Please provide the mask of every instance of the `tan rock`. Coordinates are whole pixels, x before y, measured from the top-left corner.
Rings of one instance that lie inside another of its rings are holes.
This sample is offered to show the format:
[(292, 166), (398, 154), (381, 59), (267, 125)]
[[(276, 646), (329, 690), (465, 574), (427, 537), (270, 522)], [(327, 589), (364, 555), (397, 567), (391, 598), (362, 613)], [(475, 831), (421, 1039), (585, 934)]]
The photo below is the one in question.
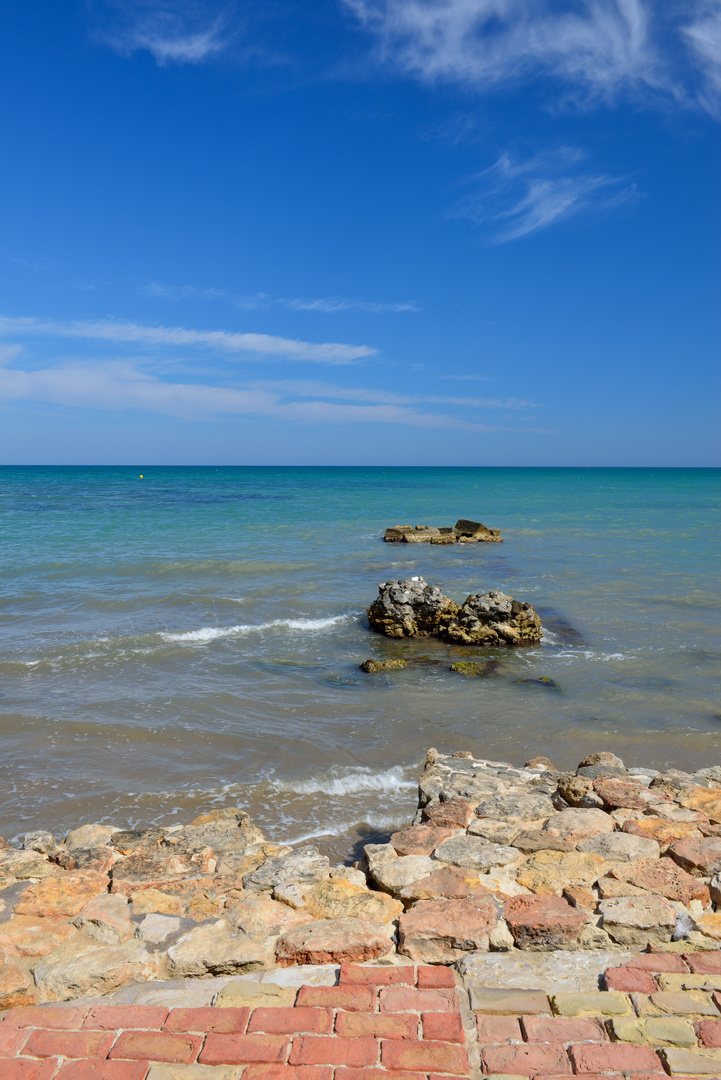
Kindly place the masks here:
[(628, 882), (619, 880), (609, 875), (599, 878), (597, 885), (600, 898), (603, 899), (647, 894), (648, 890), (639, 887)]
[(129, 939), (133, 936), (135, 928), (130, 918), (131, 909), (125, 896), (105, 894), (94, 898), (85, 905), (75, 920), (75, 925), (89, 937), (110, 944), (118, 944)]
[(426, 855), (430, 856), (437, 846), (452, 835), (452, 830), (430, 825), (419, 825), (391, 834), (390, 843), (399, 855)]
[(613, 832), (615, 828), (615, 822), (603, 810), (575, 808), (562, 811), (550, 817), (544, 828), (551, 836), (570, 841), (575, 844), (592, 836)]
[(634, 1019), (626, 1017), (612, 1019), (609, 1023), (615, 1041), (650, 1044), (656, 1046), (670, 1045), (685, 1047), (696, 1047), (697, 1043), (695, 1031), (689, 1021), (680, 1017), (660, 1016), (641, 1019)]
[(285, 1007), (290, 1007), (294, 1004), (297, 993), (297, 986), (282, 986), (274, 983), (266, 982), (261, 983), (238, 981), (231, 981), (223, 987), (215, 999), (215, 1005), (221, 1007), (240, 1007), (247, 1006), (251, 1008), (280, 1006)]
[(552, 994), (550, 999), (554, 1014), (567, 1017), (592, 1017), (605, 1016), (612, 1017), (626, 1015), (632, 1013), (630, 1001), (626, 995), (615, 991), (600, 991), (596, 992), (567, 992)]
[(659, 858), (660, 852), (659, 844), (655, 840), (623, 832), (613, 832), (592, 837), (579, 841), (577, 851), (596, 853), (611, 862), (629, 862), (639, 858)]
[(476, 818), (470, 824), (467, 831), (469, 835), (480, 836), (493, 843), (504, 845), (511, 845), (521, 831), (521, 823), (504, 821), (492, 818)]
[(34, 981), (31, 974), (20, 965), (10, 960), (0, 964), (0, 1011), (21, 1006), (27, 1006), (35, 1004), (37, 995)]
[(708, 912), (694, 919), (694, 928), (705, 936), (714, 940), (721, 941), (721, 912)]
[(444, 841), (435, 849), (433, 857), (437, 861), (467, 869), (484, 870), (499, 866), (507, 866), (521, 861), (522, 853), (514, 847), (490, 843), (481, 837), (459, 834)]
[(391, 922), (403, 912), (403, 905), (400, 900), (394, 899), (386, 893), (370, 890), (340, 879), (329, 879), (314, 886), (305, 896), (308, 915), (321, 919), (329, 919), (345, 916), (351, 916), (379, 923)]
[(420, 901), (412, 909), (401, 916), (399, 923), (399, 952), (417, 962), (426, 963), (452, 963), (468, 952), (487, 951), (489, 947), (489, 936), (498, 921), (495, 905), (489, 896), (472, 899)]
[(663, 852), (674, 842), (689, 836), (697, 836), (701, 835), (695, 824), (688, 822), (673, 822), (657, 816), (643, 816), (638, 819), (624, 821), (622, 825), (623, 832), (656, 840)]
[(453, 798), (439, 804), (428, 806), (423, 809), (423, 817), (425, 821), (438, 827), (453, 829), (460, 828), (466, 828), (474, 818), (474, 812), (472, 807), (466, 800), (459, 798)]
[(321, 920), (291, 929), (279, 939), (276, 949), (276, 958), (279, 965), (285, 967), (295, 964), (316, 964), (337, 963), (343, 961), (362, 962), (383, 957), (393, 950), (391, 923), (382, 924), (352, 917), (345, 916), (335, 919)]
[(145, 890), (138, 890), (132, 893), (130, 897), (133, 905), (133, 914), (142, 915), (150, 913), (162, 913), (172, 915), (182, 915), (182, 904), (179, 898), (153, 888)]
[(381, 890), (397, 897), (403, 889), (412, 883), (428, 876), (437, 869), (439, 864), (428, 856), (413, 855), (396, 858), (392, 860), (383, 862), (373, 868), (370, 875)]
[(650, 892), (687, 905), (693, 900), (698, 899), (707, 907), (710, 901), (708, 887), (696, 878), (688, 874), (673, 862), (670, 858), (665, 857), (661, 859), (638, 859), (626, 864), (617, 864), (609, 872), (611, 877), (624, 881)]
[(266, 894), (248, 894), (227, 910), (225, 914), (227, 921), (234, 930), (259, 940), (276, 937), (290, 927), (310, 921), (313, 916), (306, 912), (300, 913), (287, 905), (271, 899)]
[(70, 849), (77, 848), (86, 849), (109, 844), (113, 834), (118, 833), (119, 829), (115, 827), (97, 823), (83, 825), (69, 832), (65, 839), (65, 845)]
[(92, 898), (107, 891), (108, 877), (92, 872), (73, 872), (39, 882), (29, 887), (16, 907), (16, 913), (19, 914), (51, 919), (73, 919)]
[(97, 942), (79, 934), (70, 938), (57, 949), (34, 966), (33, 971), (41, 1001), (61, 1001), (83, 996), (109, 993), (130, 982), (151, 979), (158, 975), (158, 956), (149, 954), (141, 943), (133, 940), (117, 946), (99, 946)]
[(23, 850), (10, 849), (0, 851), (0, 888), (9, 883), (18, 880), (41, 879), (59, 874), (58, 868), (48, 860), (46, 856), (33, 850)]
[(676, 797), (676, 802), (684, 808), (703, 813), (712, 823), (721, 823), (721, 790), (717, 788), (710, 788), (689, 786), (681, 790)]
[(420, 900), (449, 899), (464, 899), (477, 895), (486, 895), (489, 890), (482, 882), (487, 877), (473, 872), (445, 866), (426, 877), (412, 883), (401, 890), (399, 896), (402, 901), (410, 903)]
[(676, 927), (676, 911), (672, 904), (660, 896), (648, 894), (644, 896), (614, 898), (601, 901), (599, 911), (603, 919), (603, 929), (619, 944), (641, 948), (645, 948), (650, 944), (657, 944), (669, 941)]
[(675, 1047), (662, 1048), (660, 1052), (668, 1073), (672, 1076), (682, 1076), (698, 1078), (705, 1076), (717, 1078), (721, 1072), (721, 1050), (691, 1050)]
[(235, 932), (227, 920), (221, 919), (212, 924), (199, 926), (182, 936), (167, 952), (168, 970), (173, 977), (238, 974), (269, 966), (272, 962), (272, 952), (262, 943), (239, 932)]
[(582, 776), (568, 776), (560, 779), (557, 789), (562, 798), (572, 807), (578, 807), (582, 800), (592, 789), (592, 782), (589, 778)]
[(605, 873), (610, 864), (599, 855), (589, 853), (546, 851), (540, 851), (528, 858), (521, 866), (516, 876), (517, 883), (536, 893), (548, 893), (560, 895), (565, 887), (569, 885), (590, 886)]
[(16, 953), (23, 956), (38, 957), (48, 955), (67, 938), (75, 933), (75, 929), (69, 922), (56, 922), (46, 919), (21, 915), (16, 915), (13, 919), (0, 925), (0, 954), (10, 955)]

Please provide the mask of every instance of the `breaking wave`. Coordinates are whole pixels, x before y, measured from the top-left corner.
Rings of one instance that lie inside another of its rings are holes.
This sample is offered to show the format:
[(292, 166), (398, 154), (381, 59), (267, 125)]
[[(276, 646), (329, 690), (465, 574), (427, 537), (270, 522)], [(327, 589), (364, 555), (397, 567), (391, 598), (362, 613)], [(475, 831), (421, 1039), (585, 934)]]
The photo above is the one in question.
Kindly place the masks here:
[(163, 632), (160, 635), (163, 640), (169, 642), (208, 642), (221, 638), (236, 636), (278, 628), (305, 631), (318, 631), (340, 624), (352, 618), (350, 614), (314, 619), (281, 619), (261, 624), (241, 624), (229, 627), (207, 627), (191, 631), (176, 633)]
[(406, 777), (403, 767), (396, 766), (379, 773), (365, 767), (349, 769), (340, 774), (326, 774), (322, 776), (294, 782), (276, 781), (273, 786), (279, 791), (298, 794), (352, 795), (367, 791), (392, 792), (402, 789), (414, 788), (416, 783)]

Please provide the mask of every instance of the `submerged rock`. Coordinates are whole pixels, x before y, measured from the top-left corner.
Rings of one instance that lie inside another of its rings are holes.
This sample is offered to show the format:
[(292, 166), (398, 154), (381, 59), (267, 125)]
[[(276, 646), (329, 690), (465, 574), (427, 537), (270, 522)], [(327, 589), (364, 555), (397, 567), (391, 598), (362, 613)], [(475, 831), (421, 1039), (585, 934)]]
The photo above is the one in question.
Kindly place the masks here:
[(487, 678), (499, 675), (499, 665), (498, 661), (457, 661), (452, 664), (448, 670), (459, 673), (467, 677), (478, 677)]
[(379, 673), (404, 669), (408, 666), (407, 661), (400, 659), (390, 659), (382, 661), (368, 659), (359, 665), (360, 670), (369, 673)]

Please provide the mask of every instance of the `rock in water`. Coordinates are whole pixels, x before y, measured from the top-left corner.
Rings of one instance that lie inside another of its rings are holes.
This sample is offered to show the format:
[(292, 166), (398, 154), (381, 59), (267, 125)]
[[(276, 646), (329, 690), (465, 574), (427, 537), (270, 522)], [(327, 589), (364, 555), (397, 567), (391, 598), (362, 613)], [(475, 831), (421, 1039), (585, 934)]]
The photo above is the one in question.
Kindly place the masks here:
[(359, 665), (360, 670), (369, 673), (380, 673), (390, 671), (401, 670), (407, 667), (407, 662), (402, 659), (390, 659), (382, 661), (377, 661), (372, 659), (368, 659)]
[(379, 595), (367, 611), (370, 627), (375, 631), (394, 638), (409, 637), (438, 636), (446, 630), (458, 611), (458, 606), (442, 593), (441, 587), (428, 585), (422, 577), (384, 582), (379, 587)]
[(500, 591), (493, 590), (485, 594), (475, 594), (468, 597), (447, 629), (446, 636), (452, 643), (487, 646), (513, 646), (538, 643), (542, 636), (541, 622), (532, 604), (514, 600)]

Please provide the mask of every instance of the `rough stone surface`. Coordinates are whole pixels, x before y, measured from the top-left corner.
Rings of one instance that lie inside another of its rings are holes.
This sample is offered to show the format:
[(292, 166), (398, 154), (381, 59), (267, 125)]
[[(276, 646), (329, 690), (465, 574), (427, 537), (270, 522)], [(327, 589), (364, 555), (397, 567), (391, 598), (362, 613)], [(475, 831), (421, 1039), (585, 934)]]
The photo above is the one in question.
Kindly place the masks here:
[(598, 835), (614, 832), (615, 822), (603, 811), (596, 809), (573, 808), (561, 811), (547, 821), (544, 831), (548, 832), (551, 836), (570, 841), (574, 845), (585, 839)]
[(690, 786), (683, 789), (677, 797), (677, 802), (683, 807), (690, 810), (699, 812), (707, 816), (712, 823), (721, 823), (721, 791), (717, 788), (710, 788)]
[(343, 961), (364, 962), (382, 957), (392, 950), (391, 930), (389, 925), (352, 917), (345, 916), (339, 918), (319, 921), (291, 929), (279, 939), (276, 950), (277, 961), (282, 966), (311, 963), (333, 963)]
[(401, 916), (399, 923), (399, 951), (413, 960), (425, 963), (452, 963), (470, 951), (486, 951), (489, 947), (489, 936), (498, 922), (496, 906), (489, 896), (469, 899), (445, 900), (432, 900), (416, 903), (412, 909)]
[(620, 881), (628, 882), (632, 885), (687, 905), (694, 899), (698, 899), (706, 906), (709, 901), (709, 891), (705, 884), (683, 870), (669, 858), (656, 860), (642, 858), (623, 865), (618, 865), (610, 869), (610, 876)]
[(410, 855), (397, 858), (391, 861), (381, 863), (371, 870), (371, 876), (380, 889), (397, 897), (403, 889), (433, 873), (438, 867), (438, 863), (428, 856), (416, 855)]
[(305, 896), (308, 914), (319, 919), (332, 919), (344, 916), (351, 916), (379, 923), (387, 923), (397, 919), (403, 910), (403, 904), (385, 893), (370, 890), (347, 881), (330, 879), (314, 886)]
[(636, 820), (626, 820), (622, 825), (623, 831), (630, 834), (654, 840), (660, 845), (661, 850), (665, 851), (668, 846), (678, 840), (691, 836), (701, 836), (699, 830), (693, 823), (683, 822), (672, 822), (660, 817), (644, 816)]
[(379, 594), (368, 610), (369, 624), (372, 630), (395, 638), (437, 635), (445, 631), (458, 611), (458, 605), (443, 594), (439, 586), (428, 585), (422, 577), (385, 582), (379, 586)]
[(447, 628), (445, 636), (455, 644), (490, 646), (514, 646), (537, 643), (541, 640), (543, 631), (540, 620), (532, 604), (514, 600), (497, 589), (484, 594), (473, 594), (468, 596)]
[(431, 855), (437, 846), (451, 836), (451, 829), (430, 825), (417, 825), (407, 829), (399, 831), (391, 835), (390, 842), (399, 855)]
[(721, 838), (714, 837), (696, 838), (691, 836), (673, 843), (669, 848), (669, 854), (678, 865), (693, 876), (711, 877), (721, 872)]
[(603, 919), (603, 927), (614, 940), (620, 944), (643, 948), (651, 944), (660, 944), (670, 940), (676, 925), (676, 911), (671, 903), (659, 896), (622, 897), (605, 900), (600, 903), (599, 909)]
[(16, 954), (21, 956), (36, 957), (48, 955), (67, 938), (75, 934), (75, 929), (70, 923), (52, 921), (48, 919), (29, 916), (17, 915), (10, 921), (0, 924), (0, 956), (8, 957)]
[(492, 953), (471, 955), (461, 960), (458, 965), (460, 972), (471, 982), (480, 986), (502, 988), (509, 986), (540, 991), (545, 987), (552, 987), (555, 992), (598, 992), (603, 972), (610, 966), (631, 960), (634, 954), (628, 951), (574, 950), (557, 949), (552, 952), (516, 952), (506, 955)]
[(618, 862), (627, 862), (640, 858), (658, 858), (660, 854), (659, 844), (654, 840), (638, 835), (634, 835), (624, 832), (614, 832), (599, 835), (582, 840), (577, 845), (577, 851), (594, 853), (609, 861)]
[(136, 928), (131, 921), (129, 904), (124, 896), (106, 894), (94, 898), (85, 905), (75, 919), (75, 925), (88, 936), (109, 944), (120, 944), (133, 936)]
[(609, 865), (601, 856), (591, 853), (541, 851), (528, 858), (520, 868), (517, 877), (518, 883), (537, 893), (552, 893), (559, 896), (567, 885), (591, 886), (603, 873)]
[(16, 913), (39, 917), (63, 919), (76, 917), (89, 901), (107, 890), (107, 879), (95, 873), (68, 873), (58, 877), (49, 878), (30, 886), (25, 892), (21, 901), (16, 905)]
[(506, 902), (503, 914), (518, 947), (532, 950), (545, 951), (566, 947), (578, 937), (586, 921), (586, 913), (570, 905), (560, 897), (544, 895), (527, 897), (515, 897)]
[(434, 858), (440, 862), (468, 869), (484, 870), (519, 862), (523, 856), (517, 849), (487, 842), (483, 838), (466, 835), (452, 837), (439, 845), (434, 852)]
[(168, 968), (171, 974), (177, 977), (188, 976), (233, 974), (256, 969), (267, 965), (269, 960), (268, 949), (261, 943), (240, 932), (234, 931), (228, 921), (224, 919), (208, 925), (201, 925), (181, 937), (168, 951)]
[(372, 659), (367, 659), (359, 665), (359, 668), (366, 673), (374, 674), (405, 669), (408, 665), (406, 661), (400, 658), (394, 658), (380, 661)]
[(140, 942), (129, 941), (119, 945), (101, 945), (96, 941), (86, 938), (81, 941), (80, 936), (69, 939), (51, 954), (37, 963), (32, 969), (41, 1001), (63, 1001), (84, 995), (108, 993), (130, 981), (151, 979), (157, 975), (158, 969), (157, 957), (150, 955)]
[(307, 846), (280, 857), (267, 859), (260, 867), (243, 878), (243, 884), (246, 889), (261, 891), (269, 891), (278, 886), (293, 883), (313, 883), (328, 877), (330, 866), (328, 858), (320, 854), (316, 848)]

